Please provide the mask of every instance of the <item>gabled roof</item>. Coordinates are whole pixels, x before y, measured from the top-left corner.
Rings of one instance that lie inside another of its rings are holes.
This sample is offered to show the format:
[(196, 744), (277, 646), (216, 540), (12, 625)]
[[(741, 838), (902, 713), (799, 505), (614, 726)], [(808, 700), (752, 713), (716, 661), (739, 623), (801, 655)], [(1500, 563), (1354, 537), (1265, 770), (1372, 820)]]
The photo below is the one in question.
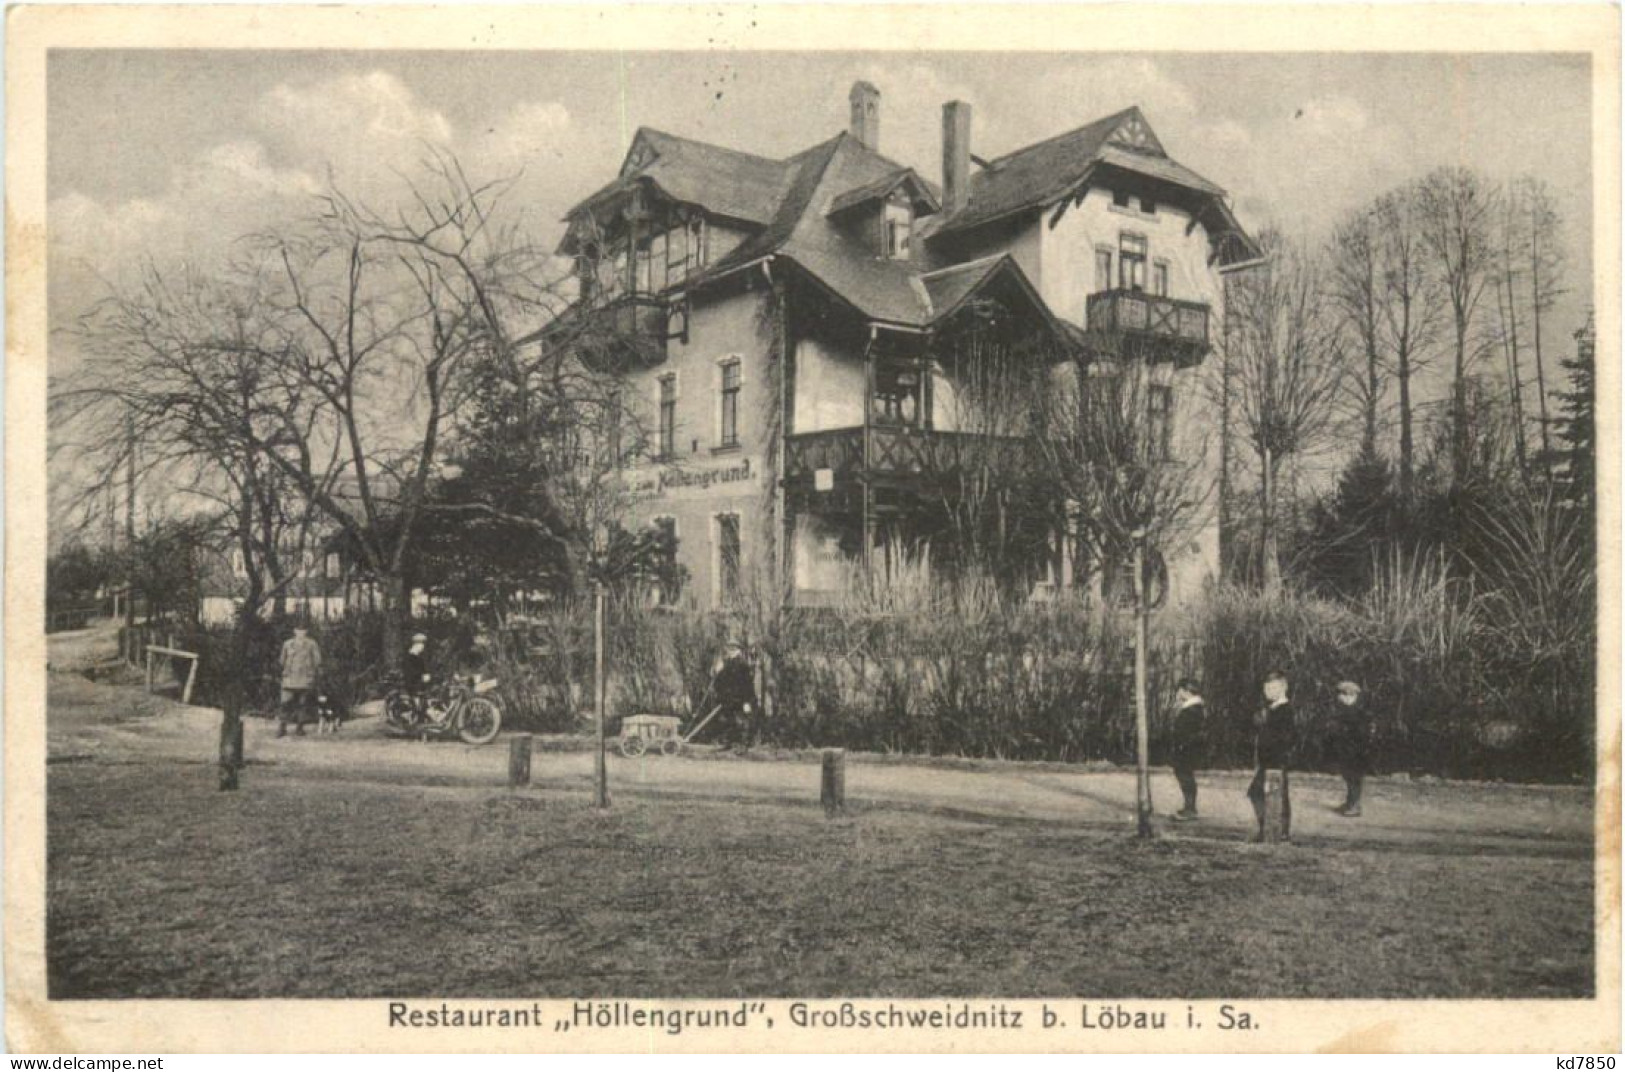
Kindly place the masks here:
[(969, 196), (964, 207), (936, 227), (937, 235), (962, 230), (1018, 212), (1047, 205), (1070, 193), (1100, 165), (1110, 165), (1168, 181), (1216, 198), (1223, 198), (1224, 190), (1169, 158), (1137, 107), (1133, 107), (990, 161), (984, 169), (972, 175)]
[(789, 161), (777, 161), (644, 127), (637, 131), (617, 178), (571, 208), (565, 215), (567, 219), (594, 205), (613, 198), (642, 181), (651, 183), (674, 201), (700, 205), (716, 215), (758, 224), (769, 223), (778, 208), (794, 171)]
[(879, 199), (886, 198), (901, 187), (907, 187), (910, 199), (917, 207), (922, 205), (929, 211), (934, 212), (940, 209), (940, 201), (931, 187), (912, 168), (902, 168), (890, 174), (858, 187), (849, 190), (834, 198), (826, 211), (826, 215), (834, 216), (850, 209)]

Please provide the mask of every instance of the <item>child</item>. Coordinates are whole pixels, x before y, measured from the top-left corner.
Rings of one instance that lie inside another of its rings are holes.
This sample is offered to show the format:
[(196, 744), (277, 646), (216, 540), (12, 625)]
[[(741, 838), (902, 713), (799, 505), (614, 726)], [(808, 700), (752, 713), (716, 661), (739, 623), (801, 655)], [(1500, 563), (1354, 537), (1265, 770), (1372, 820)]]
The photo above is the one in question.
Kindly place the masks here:
[(1291, 811), (1289, 787), (1289, 768), (1295, 744), (1296, 729), (1295, 716), (1288, 697), (1288, 681), (1283, 672), (1275, 671), (1266, 676), (1263, 687), (1265, 706), (1255, 719), (1257, 728), (1255, 775), (1247, 792), (1259, 827), (1252, 840), (1259, 842), (1264, 840), (1267, 771), (1273, 769), (1281, 771), (1282, 823), (1282, 836), (1289, 839)]
[(1183, 807), (1171, 817), (1176, 822), (1194, 821), (1198, 816), (1196, 770), (1203, 762), (1205, 707), (1198, 684), (1191, 678), (1180, 680), (1176, 695), (1177, 708), (1174, 721), (1171, 764), (1183, 797)]
[(1371, 718), (1362, 698), (1361, 687), (1353, 680), (1345, 680), (1337, 685), (1337, 706), (1334, 711), (1334, 757), (1346, 785), (1346, 801), (1336, 809), (1337, 814), (1350, 818), (1360, 817), (1363, 782), (1370, 763)]

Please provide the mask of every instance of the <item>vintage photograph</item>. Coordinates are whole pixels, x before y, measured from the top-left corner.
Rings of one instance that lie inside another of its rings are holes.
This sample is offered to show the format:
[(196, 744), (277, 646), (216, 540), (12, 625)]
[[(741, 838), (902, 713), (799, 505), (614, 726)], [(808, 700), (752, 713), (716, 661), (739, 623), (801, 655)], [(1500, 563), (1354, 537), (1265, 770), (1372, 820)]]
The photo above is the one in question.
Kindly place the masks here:
[(48, 311), (44, 947), (48, 999), (656, 999), (964, 999), (1088, 998), (1109, 1017), (1134, 999), (1593, 999), (1599, 992), (1595, 792), (1599, 775), (1597, 302), (1593, 56), (1586, 52), (487, 50), (53, 48), (45, 64)]

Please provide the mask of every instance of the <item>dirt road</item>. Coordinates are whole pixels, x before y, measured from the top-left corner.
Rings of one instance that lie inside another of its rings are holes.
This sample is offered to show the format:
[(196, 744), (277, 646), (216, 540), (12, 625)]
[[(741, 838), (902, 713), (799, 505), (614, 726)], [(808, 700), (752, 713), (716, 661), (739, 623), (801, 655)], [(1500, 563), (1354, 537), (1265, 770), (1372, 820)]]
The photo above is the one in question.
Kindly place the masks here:
[[(1331, 811), (1341, 800), (1341, 781), (1326, 775), (1300, 774), (1294, 777), (1294, 834), (1299, 843), (1412, 846), (1434, 852), (1582, 856), (1590, 852), (1593, 820), (1590, 793), (1580, 788), (1415, 782), (1408, 778), (1373, 778), (1366, 791), (1365, 818), (1350, 821)], [(1134, 779), (1127, 770), (1093, 771), (1058, 769), (1057, 765), (988, 761), (961, 764), (911, 763), (854, 754), (848, 768), (847, 791), (852, 806), (898, 808), (976, 820), (1083, 826), (1133, 825)], [(52, 761), (136, 755), (213, 762), (219, 712), (146, 696), (138, 688), (92, 682), (68, 667), (83, 668), (105, 655), (105, 638), (83, 633), (52, 637), (50, 686), (48, 747)], [(272, 765), (312, 777), (401, 784), (501, 786), (506, 776), (507, 748), (503, 739), (487, 746), (412, 741), (387, 736), (377, 718), (353, 720), (336, 736), (275, 737), (275, 722), (251, 718), (244, 731), (249, 781), (256, 765)], [(650, 798), (816, 802), (820, 775), (814, 757), (720, 757), (705, 748), (677, 758), (610, 756), (611, 794)], [(1213, 772), (1201, 777), (1201, 822), (1183, 825), (1160, 823), (1167, 837), (1241, 839), (1251, 824), (1243, 772)], [(591, 752), (545, 750), (532, 757), (534, 792), (589, 792), (593, 767)], [(1169, 771), (1154, 771), (1153, 796), (1160, 814), (1173, 810), (1180, 797)]]

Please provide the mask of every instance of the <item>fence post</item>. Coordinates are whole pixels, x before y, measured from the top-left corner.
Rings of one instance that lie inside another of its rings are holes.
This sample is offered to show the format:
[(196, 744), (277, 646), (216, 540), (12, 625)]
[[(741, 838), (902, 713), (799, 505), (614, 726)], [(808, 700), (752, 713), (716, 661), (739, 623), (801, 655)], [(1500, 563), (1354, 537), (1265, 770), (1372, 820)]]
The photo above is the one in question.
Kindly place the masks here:
[(239, 782), (239, 771), (243, 764), (243, 724), (240, 716), (223, 716), (222, 720), (219, 743), (219, 788), (223, 791), (237, 790)]
[(827, 817), (833, 818), (844, 813), (845, 762), (845, 750), (832, 748), (822, 751), (821, 801)]
[(182, 704), (189, 704), (196, 676), (201, 653), (191, 659), (186, 681), (182, 692)]
[(530, 784), (533, 739), (531, 734), (518, 734), (510, 739), (508, 774), (509, 786), (516, 787)]
[(1291, 813), (1289, 779), (1287, 772), (1278, 770), (1267, 770), (1264, 782), (1264, 816), (1262, 830), (1262, 840), (1266, 843), (1276, 843), (1290, 840), (1290, 823)]

